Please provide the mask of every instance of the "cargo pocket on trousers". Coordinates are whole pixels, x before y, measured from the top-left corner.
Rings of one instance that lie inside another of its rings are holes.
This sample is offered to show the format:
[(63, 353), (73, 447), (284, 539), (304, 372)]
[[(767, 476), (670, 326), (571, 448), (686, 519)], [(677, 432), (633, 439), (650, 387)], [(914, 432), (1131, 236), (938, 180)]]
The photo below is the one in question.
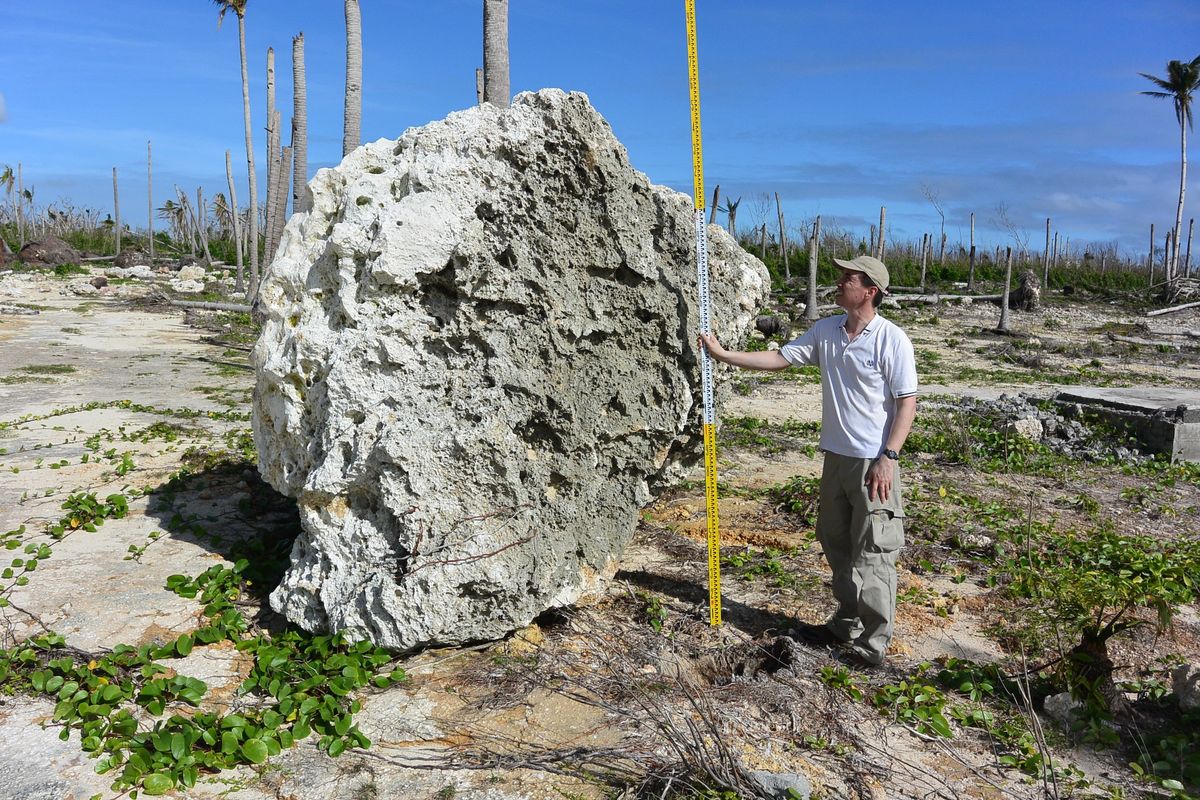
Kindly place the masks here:
[(902, 515), (898, 516), (888, 509), (881, 509), (870, 513), (869, 518), (869, 534), (870, 538), (867, 544), (867, 551), (872, 552), (890, 553), (898, 550), (905, 545)]

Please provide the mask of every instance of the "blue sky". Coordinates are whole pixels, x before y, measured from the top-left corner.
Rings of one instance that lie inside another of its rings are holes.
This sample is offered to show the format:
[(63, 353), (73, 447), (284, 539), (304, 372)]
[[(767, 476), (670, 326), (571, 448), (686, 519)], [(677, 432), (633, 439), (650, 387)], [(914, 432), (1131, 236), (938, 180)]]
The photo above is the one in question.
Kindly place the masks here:
[[(1047, 215), (1072, 242), (1118, 242), (1126, 253), (1144, 253), (1150, 222), (1162, 232), (1174, 222), (1180, 143), (1171, 105), (1137, 94), (1151, 85), (1136, 73), (1165, 74), (1166, 61), (1200, 55), (1200, 2), (1179, 1), (808, 3), (779, 0), (697, 1), (706, 183), (743, 200), (737, 221), (748, 228), (767, 210), (760, 197), (779, 191), (793, 227), (820, 213), (824, 222), (863, 234), (887, 204), (891, 238), (917, 238), (940, 223), (921, 189), (928, 186), (942, 201), (950, 243), (967, 240), (968, 214), (974, 210), (980, 245), (1012, 244), (997, 209), (1039, 250)], [(231, 150), (241, 202), (247, 200), (236, 17), (229, 15), (218, 30), (216, 7), (205, 0), (127, 0), (117, 6), (88, 0), (0, 1), (0, 89), (8, 119), (0, 125), (0, 165), (20, 163), (39, 204), (60, 203), (111, 211), (111, 168), (119, 168), (123, 219), (146, 226), (146, 140), (153, 140), (156, 207), (180, 187), (225, 192), (224, 151)], [(656, 183), (692, 190), (683, 0), (511, 0), (510, 27), (513, 92), (552, 86), (586, 92), (629, 150), (632, 162)], [(364, 140), (391, 137), (474, 103), (474, 70), (481, 62), (481, 0), (361, 0), (364, 31)], [(344, 64), (343, 4), (336, 0), (249, 0), (246, 21), (260, 188), (264, 149), (266, 48), (277, 51), (277, 100), (287, 131), (291, 112), (291, 38), (305, 33), (310, 131), (309, 172), (340, 161)], [(1200, 209), (1200, 156), (1193, 156), (1186, 219)]]

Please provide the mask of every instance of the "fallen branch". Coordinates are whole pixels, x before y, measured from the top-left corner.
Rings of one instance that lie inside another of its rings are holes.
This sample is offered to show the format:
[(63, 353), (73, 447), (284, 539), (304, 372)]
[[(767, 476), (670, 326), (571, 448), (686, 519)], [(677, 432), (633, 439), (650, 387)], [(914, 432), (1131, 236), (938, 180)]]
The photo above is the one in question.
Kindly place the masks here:
[(1124, 336), (1109, 332), (1108, 336), (1111, 340), (1134, 345), (1147, 346), (1159, 348), (1168, 348), (1175, 351), (1179, 351), (1184, 345), (1178, 343)]
[(1171, 313), (1195, 307), (1200, 307), (1200, 301), (1197, 301), (1155, 310), (1147, 312), (1144, 316), (1151, 317)]
[(203, 310), (224, 311), (242, 313), (250, 313), (252, 308), (249, 304), (214, 302), (190, 301), (171, 300), (166, 301), (173, 306), (185, 308), (191, 308)]

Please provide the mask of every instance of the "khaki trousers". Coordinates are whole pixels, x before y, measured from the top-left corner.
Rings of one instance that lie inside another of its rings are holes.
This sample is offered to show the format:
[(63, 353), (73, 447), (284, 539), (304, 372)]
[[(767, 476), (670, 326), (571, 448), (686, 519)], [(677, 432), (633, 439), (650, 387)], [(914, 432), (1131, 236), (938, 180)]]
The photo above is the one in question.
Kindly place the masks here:
[(838, 638), (850, 643), (862, 657), (872, 663), (881, 663), (894, 633), (896, 597), (896, 560), (904, 543), (902, 489), (899, 464), (894, 464), (892, 489), (887, 501), (868, 498), (865, 479), (873, 459), (854, 458), (826, 452), (824, 458), (816, 533), (833, 574), (832, 587), (838, 608), (826, 625)]

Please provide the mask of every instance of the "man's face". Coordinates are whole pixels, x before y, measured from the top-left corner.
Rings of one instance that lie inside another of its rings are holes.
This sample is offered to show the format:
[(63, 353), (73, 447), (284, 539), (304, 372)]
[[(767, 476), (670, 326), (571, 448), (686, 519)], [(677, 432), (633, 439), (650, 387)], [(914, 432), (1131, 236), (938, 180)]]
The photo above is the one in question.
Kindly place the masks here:
[(879, 290), (875, 287), (867, 287), (863, 282), (864, 273), (857, 271), (841, 268), (841, 275), (837, 282), (836, 303), (845, 309), (860, 308), (865, 304), (869, 306), (874, 292)]

